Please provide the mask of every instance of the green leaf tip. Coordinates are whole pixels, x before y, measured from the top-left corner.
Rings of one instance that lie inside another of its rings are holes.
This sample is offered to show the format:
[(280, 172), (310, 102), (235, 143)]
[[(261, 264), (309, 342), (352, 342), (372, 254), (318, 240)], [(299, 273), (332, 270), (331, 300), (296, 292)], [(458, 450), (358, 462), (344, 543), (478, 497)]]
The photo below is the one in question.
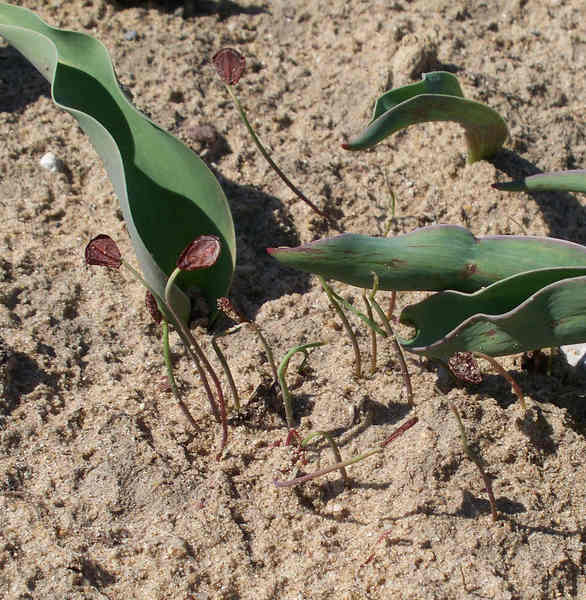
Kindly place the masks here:
[(488, 158), (495, 154), (502, 146), (508, 136), (508, 129), (504, 120), (498, 113), (486, 105), (464, 98), (459, 82), (453, 74), (442, 71), (424, 73), (421, 82), (411, 84), (388, 91), (377, 99), (371, 120), (363, 132), (341, 147), (350, 150), (360, 150), (372, 147), (390, 135), (413, 124), (434, 121), (451, 121), (459, 123), (465, 130), (469, 163)]
[(570, 170), (561, 172), (543, 173), (529, 176), (519, 181), (494, 183), (491, 187), (503, 191), (558, 191), (581, 192), (586, 193), (586, 169), (580, 170)]
[(211, 234), (219, 237), (223, 251), (217, 263), (209, 269), (184, 273), (173, 288), (171, 300), (177, 314), (186, 322), (190, 311), (189, 291), (195, 287), (204, 295), (210, 307), (215, 307), (217, 298), (225, 296), (230, 286), (236, 262), (236, 247), (234, 225), (226, 197), (216, 178), (201, 159), (177, 139), (150, 121), (130, 103), (120, 88), (108, 52), (99, 41), (85, 34), (51, 27), (29, 10), (16, 6), (0, 4), (0, 34), (32, 63), (50, 83), (54, 103), (74, 116), (101, 158), (117, 195), (140, 267), (150, 288), (162, 297), (168, 276), (172, 273), (181, 250), (198, 235)]

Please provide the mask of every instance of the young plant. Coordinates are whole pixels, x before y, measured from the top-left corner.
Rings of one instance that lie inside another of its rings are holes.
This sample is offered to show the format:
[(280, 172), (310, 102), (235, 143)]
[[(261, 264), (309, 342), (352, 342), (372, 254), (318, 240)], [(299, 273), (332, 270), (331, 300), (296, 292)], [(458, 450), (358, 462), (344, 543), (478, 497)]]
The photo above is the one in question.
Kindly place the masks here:
[(232, 48), (223, 48), (215, 54), (212, 60), (217, 72), (236, 107), (240, 117), (245, 126), (262, 156), (281, 179), (289, 188), (294, 193), (315, 212), (327, 220), (329, 220), (328, 215), (320, 209), (299, 190), (282, 171), (274, 161), (255, 132), (248, 119), (245, 111), (234, 91), (233, 86), (237, 84), (244, 72), (246, 62), (244, 56)]
[(327, 295), (330, 303), (338, 315), (351, 341), (355, 358), (355, 376), (358, 380), (362, 374), (361, 359), (361, 355), (356, 336), (349, 322), (335, 296), (332, 290), (325, 281), (323, 277), (319, 276), (320, 283)]
[(289, 350), (283, 358), (278, 369), (278, 379), (282, 394), (287, 423), (290, 431), (294, 429), (294, 416), (291, 398), (286, 380), (286, 376), (290, 359), (298, 352), (304, 353), (306, 359), (307, 358), (309, 349), (323, 345), (323, 342), (313, 342), (297, 346)]
[(186, 291), (197, 285), (212, 308), (217, 298), (226, 294), (230, 286), (236, 258), (235, 232), (231, 214), (225, 195), (217, 180), (202, 160), (176, 138), (158, 127), (135, 108), (128, 100), (119, 85), (108, 53), (100, 42), (86, 34), (58, 29), (48, 25), (27, 9), (0, 3), (0, 34), (30, 61), (50, 83), (53, 101), (73, 116), (87, 135), (102, 159), (117, 196), (138, 261), (148, 286), (159, 296), (163, 297), (167, 278), (175, 267), (175, 260), (181, 250), (195, 237), (202, 234), (214, 234), (220, 239), (224, 250), (219, 260), (212, 268), (185, 274), (171, 292), (170, 301), (176, 316), (186, 324), (190, 311), (190, 302)]
[[(490, 361), (511, 382), (525, 409), (523, 395), (516, 384), (492, 357), (547, 347), (586, 341), (586, 247), (556, 239), (515, 236), (497, 236), (477, 238), (464, 228), (442, 225), (422, 229), (391, 239), (349, 235), (314, 242), (298, 248), (276, 248), (268, 250), (277, 260), (302, 270), (368, 288), (371, 282), (379, 280), (381, 288), (392, 290), (427, 290), (440, 292), (402, 310), (400, 321), (415, 328), (415, 336), (398, 341), (403, 349), (448, 363), (456, 353), (468, 352)], [(457, 408), (449, 405), (458, 422), (465, 454), (475, 463), (485, 484), (494, 520), (497, 515), (495, 499), (481, 459), (471, 450)], [(385, 324), (388, 336), (397, 341), (388, 321), (372, 294), (371, 304)], [(328, 472), (323, 470), (279, 485), (293, 485)], [(373, 455), (371, 451), (360, 457)]]
[[(182, 252), (177, 260), (176, 267), (168, 279), (165, 290), (165, 302), (178, 327), (178, 332), (195, 363), (201, 378), (208, 391), (207, 380), (204, 370), (208, 372), (215, 386), (219, 408), (220, 419), (222, 424), (223, 434), (219, 459), (227, 443), (228, 432), (227, 427), (227, 412), (221, 384), (217, 375), (189, 328), (176, 313), (171, 302), (173, 287), (177, 278), (185, 272), (192, 272), (210, 268), (217, 262), (221, 253), (221, 242), (215, 235), (202, 235), (191, 242)], [(210, 400), (213, 396), (208, 393)]]
[[(189, 422), (195, 427), (195, 422), (182, 399), (174, 378), (170, 356), (168, 332), (168, 323), (163, 313), (171, 313), (180, 337), (195, 363), (209, 400), (212, 411), (217, 420), (222, 422), (223, 434), (219, 459), (227, 443), (227, 421), (225, 404), (221, 385), (215, 372), (189, 329), (178, 316), (169, 300), (170, 292), (176, 278), (183, 272), (209, 268), (215, 264), (221, 252), (220, 241), (214, 236), (199, 236), (184, 249), (177, 261), (177, 266), (168, 281), (165, 298), (160, 297), (131, 265), (122, 259), (118, 246), (109, 236), (102, 234), (90, 240), (85, 249), (85, 260), (87, 265), (95, 265), (118, 269), (123, 266), (147, 289), (146, 306), (155, 321), (162, 323), (163, 339), (163, 352), (170, 386), (181, 408)], [(217, 404), (209, 385), (205, 370), (210, 374), (215, 385), (218, 398)]]
[(368, 289), (372, 284), (374, 273), (378, 277), (380, 289), (439, 291), (426, 299), (401, 311), (400, 322), (415, 328), (414, 337), (399, 340), (403, 348), (411, 352), (445, 361), (457, 352), (479, 352), (492, 356), (514, 354), (536, 349), (586, 341), (586, 247), (559, 239), (516, 236), (491, 236), (477, 239), (465, 228), (449, 225), (436, 225), (392, 238), (377, 238), (354, 234), (348, 234), (318, 241), (296, 248), (271, 248), (268, 252), (281, 262), (304, 271), (339, 280)]
[(439, 71), (424, 74), (421, 82), (411, 84), (386, 92), (377, 99), (371, 120), (363, 132), (343, 145), (344, 149), (356, 151), (372, 147), (390, 135), (413, 124), (434, 121), (453, 121), (459, 123), (465, 130), (469, 164), (490, 157), (499, 150), (508, 136), (508, 130), (505, 122), (497, 112), (483, 104), (464, 98), (462, 90), (456, 77), (450, 73)]
[(376, 447), (359, 455), (346, 460), (335, 463), (327, 467), (299, 477), (287, 481), (275, 480), (273, 482), (276, 487), (281, 488), (292, 487), (320, 477), (336, 470), (340, 470), (357, 463), (376, 454), (383, 452), (386, 446), (390, 444), (418, 422), (418, 417), (416, 416), (409, 419), (395, 430), (395, 431)]

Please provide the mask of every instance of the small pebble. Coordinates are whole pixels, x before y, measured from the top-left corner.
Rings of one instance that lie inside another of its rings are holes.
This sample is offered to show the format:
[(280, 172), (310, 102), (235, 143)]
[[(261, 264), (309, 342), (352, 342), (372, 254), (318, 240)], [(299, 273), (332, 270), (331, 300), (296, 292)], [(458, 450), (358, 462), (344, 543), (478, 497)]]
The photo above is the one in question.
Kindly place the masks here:
[(580, 343), (576, 344), (562, 346), (560, 349), (570, 366), (580, 369), (586, 369), (586, 343)]
[(128, 41), (133, 41), (137, 39), (138, 37), (138, 33), (134, 30), (129, 30), (124, 33), (124, 39)]
[(40, 159), (39, 164), (45, 169), (51, 172), (62, 172), (64, 169), (64, 163), (59, 159), (51, 152), (48, 152)]

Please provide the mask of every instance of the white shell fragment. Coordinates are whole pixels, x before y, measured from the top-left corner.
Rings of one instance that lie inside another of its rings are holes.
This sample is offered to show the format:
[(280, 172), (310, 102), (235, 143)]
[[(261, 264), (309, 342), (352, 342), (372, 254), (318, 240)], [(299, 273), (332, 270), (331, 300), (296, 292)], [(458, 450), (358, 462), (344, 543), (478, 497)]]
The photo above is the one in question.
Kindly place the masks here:
[(560, 349), (569, 365), (581, 369), (586, 369), (586, 343), (575, 344), (562, 346)]
[(40, 159), (39, 164), (45, 169), (51, 172), (62, 172), (64, 169), (64, 163), (51, 152), (48, 152)]

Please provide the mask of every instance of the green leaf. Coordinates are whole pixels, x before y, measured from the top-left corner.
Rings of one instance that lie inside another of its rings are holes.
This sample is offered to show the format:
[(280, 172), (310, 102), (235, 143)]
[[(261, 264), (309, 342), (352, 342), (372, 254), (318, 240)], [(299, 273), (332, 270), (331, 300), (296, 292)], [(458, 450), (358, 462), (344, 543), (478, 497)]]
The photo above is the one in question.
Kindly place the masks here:
[(379, 279), (379, 290), (422, 290), (439, 291), (449, 289), (472, 292), (517, 273), (550, 267), (586, 266), (586, 247), (566, 241), (550, 238), (511, 236), (491, 236), (477, 239), (466, 228), (450, 225), (435, 225), (392, 238), (371, 237), (355, 234), (347, 234), (314, 242), (295, 248), (269, 248), (268, 252), (283, 264), (305, 271), (368, 289), (372, 288), (374, 271)]
[(464, 98), (457, 77), (447, 72), (438, 71), (424, 74), (421, 82), (405, 86), (386, 92), (376, 102), (372, 118), (365, 130), (343, 147), (349, 150), (358, 150), (370, 148), (392, 134), (413, 124), (431, 121), (453, 121), (458, 123), (464, 128), (468, 151), (468, 162), (472, 163), (490, 157), (498, 151), (508, 136), (508, 129), (502, 117), (494, 110), (483, 104)]
[(586, 170), (571, 170), (567, 171), (552, 173), (545, 173), (529, 176), (520, 181), (516, 181), (499, 183), (494, 183), (491, 187), (504, 191), (547, 191), (554, 190), (586, 193)]
[(586, 267), (537, 270), (519, 274), (503, 280), (473, 294), (450, 291), (438, 293), (417, 304), (404, 309), (400, 318), (402, 323), (415, 327), (416, 333), (410, 340), (400, 340), (406, 350), (427, 356), (446, 360), (456, 352), (480, 352), (493, 356), (514, 354), (543, 347), (558, 346), (586, 341)]
[(230, 285), (236, 258), (234, 225), (226, 198), (218, 182), (202, 160), (178, 140), (157, 126), (131, 105), (119, 87), (109, 55), (101, 43), (88, 35), (50, 27), (29, 10), (0, 3), (0, 34), (29, 60), (50, 81), (54, 102), (75, 117), (102, 159), (117, 195), (138, 260), (146, 281), (159, 296), (163, 296), (167, 278), (174, 268), (176, 259), (186, 245), (200, 234), (215, 234), (222, 242), (222, 253), (218, 262), (210, 269), (182, 274), (172, 300), (177, 312), (185, 321), (189, 316), (190, 302), (185, 292), (194, 286), (199, 288), (213, 308), (217, 298), (226, 295)]

